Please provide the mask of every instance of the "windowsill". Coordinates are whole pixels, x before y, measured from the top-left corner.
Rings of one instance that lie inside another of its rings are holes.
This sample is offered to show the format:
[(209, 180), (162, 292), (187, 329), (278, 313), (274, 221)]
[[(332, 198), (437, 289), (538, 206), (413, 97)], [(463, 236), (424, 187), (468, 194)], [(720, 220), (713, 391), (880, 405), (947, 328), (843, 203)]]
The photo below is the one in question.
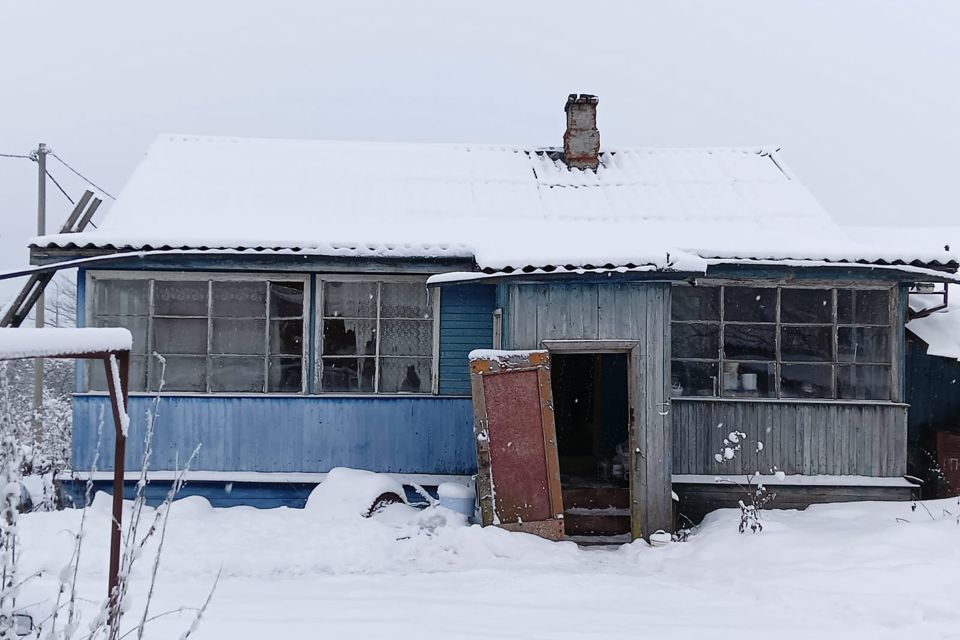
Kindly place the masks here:
[(829, 399), (805, 398), (744, 398), (700, 396), (671, 397), (671, 402), (678, 401), (682, 402), (691, 401), (718, 402), (737, 402), (779, 404), (822, 404), (855, 405), (897, 406), (908, 407), (907, 403), (884, 400)]
[[(347, 398), (370, 399), (399, 399), (403, 398), (426, 399), (438, 398), (442, 399), (457, 398), (468, 398), (471, 396), (457, 395), (447, 395), (426, 393), (418, 394), (407, 393), (389, 394), (361, 393), (261, 393), (231, 392), (217, 392), (213, 393), (177, 391), (165, 391), (160, 393), (160, 397), (228, 398), (232, 397), (251, 398)], [(74, 392), (71, 396), (80, 397), (110, 397), (106, 391), (89, 391), (87, 392)], [(129, 397), (145, 397), (152, 398), (157, 396), (157, 392), (130, 392)]]

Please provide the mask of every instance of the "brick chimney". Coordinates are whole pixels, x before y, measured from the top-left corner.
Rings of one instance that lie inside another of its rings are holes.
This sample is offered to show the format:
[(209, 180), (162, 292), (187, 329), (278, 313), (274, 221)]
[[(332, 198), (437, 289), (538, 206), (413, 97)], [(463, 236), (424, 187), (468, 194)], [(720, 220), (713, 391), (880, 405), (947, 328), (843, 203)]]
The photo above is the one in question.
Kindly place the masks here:
[(565, 105), (566, 121), (566, 130), (563, 137), (564, 147), (564, 160), (568, 166), (572, 168), (597, 170), (599, 163), (600, 137), (596, 117), (598, 97), (588, 94), (570, 94)]

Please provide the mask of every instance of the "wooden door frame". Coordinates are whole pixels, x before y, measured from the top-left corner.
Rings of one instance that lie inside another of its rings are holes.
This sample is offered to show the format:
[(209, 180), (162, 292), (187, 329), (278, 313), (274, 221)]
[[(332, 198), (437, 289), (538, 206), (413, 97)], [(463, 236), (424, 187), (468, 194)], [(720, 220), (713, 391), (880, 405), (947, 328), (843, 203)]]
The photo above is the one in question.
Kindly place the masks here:
[(638, 466), (637, 455), (639, 450), (638, 441), (638, 427), (636, 423), (637, 412), (636, 408), (642, 386), (640, 378), (641, 374), (641, 352), (639, 340), (590, 340), (573, 339), (569, 340), (545, 340), (541, 341), (542, 347), (551, 353), (551, 363), (553, 354), (626, 354), (628, 358), (627, 379), (628, 413), (628, 435), (630, 470), (629, 479), (631, 536), (634, 540), (642, 536), (641, 525), (641, 506), (638, 501), (640, 479), (637, 472)]

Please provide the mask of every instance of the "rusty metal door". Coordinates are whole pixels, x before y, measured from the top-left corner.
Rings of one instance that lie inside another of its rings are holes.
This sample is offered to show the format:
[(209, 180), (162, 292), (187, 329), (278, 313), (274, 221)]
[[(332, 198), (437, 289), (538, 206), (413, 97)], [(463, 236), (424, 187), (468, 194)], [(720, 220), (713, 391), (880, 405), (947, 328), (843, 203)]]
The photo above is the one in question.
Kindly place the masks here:
[(497, 525), (507, 529), (527, 532), (558, 541), (564, 534), (563, 510), (548, 355), (546, 351), (485, 351), (471, 355), (471, 379), (475, 419), (474, 426), (478, 460), (478, 484), (483, 525)]

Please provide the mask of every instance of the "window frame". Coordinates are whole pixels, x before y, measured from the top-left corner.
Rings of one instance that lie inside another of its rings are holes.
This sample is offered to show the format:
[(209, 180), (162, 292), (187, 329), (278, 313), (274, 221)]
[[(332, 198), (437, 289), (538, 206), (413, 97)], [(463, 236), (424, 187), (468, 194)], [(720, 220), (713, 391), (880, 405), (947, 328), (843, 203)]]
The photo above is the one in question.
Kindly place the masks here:
[[(205, 391), (182, 391), (164, 390), (163, 394), (211, 396), (276, 396), (293, 395), (300, 396), (309, 393), (310, 350), (309, 345), (311, 313), (313, 306), (310, 274), (291, 272), (255, 272), (163, 271), (89, 270), (85, 273), (84, 316), (86, 326), (92, 326), (96, 314), (97, 280), (148, 281), (146, 356), (146, 389), (132, 393), (155, 394), (150, 389), (150, 376), (154, 339), (153, 332), (155, 315), (154, 285), (156, 281), (178, 282), (203, 281), (207, 283), (207, 342), (204, 357), (208, 362), (204, 375)], [(263, 282), (266, 289), (265, 312), (265, 351), (263, 355), (256, 354), (250, 357), (262, 357), (264, 362), (264, 391), (211, 391), (211, 372), (209, 368), (209, 361), (211, 357), (231, 355), (212, 353), (213, 298), (211, 294), (213, 282)], [(299, 391), (269, 391), (269, 364), (271, 357), (269, 346), (270, 324), (270, 282), (297, 282), (303, 284), (304, 297), (301, 321), (302, 325), (303, 347), (301, 359), (301, 386)], [(89, 372), (84, 367), (81, 387), (87, 393), (100, 393), (90, 388)]]
[[(399, 392), (380, 392), (380, 359), (385, 356), (380, 356), (380, 327), (381, 313), (380, 294), (381, 288), (378, 284), (378, 297), (376, 325), (377, 337), (375, 354), (365, 356), (375, 359), (374, 391), (323, 391), (322, 386), (324, 347), (323, 332), (325, 283), (422, 283), (427, 290), (426, 276), (409, 274), (355, 274), (317, 273), (316, 278), (316, 293), (312, 308), (316, 319), (314, 333), (315, 353), (313, 359), (315, 363), (314, 386), (316, 395), (350, 397), (426, 397), (439, 395), (440, 312), (441, 287), (430, 288), (432, 293), (431, 340), (430, 368), (431, 374), (431, 382), (429, 390), (421, 393)], [(347, 358), (364, 356), (343, 356)]]
[[(717, 385), (715, 394), (705, 396), (685, 395), (671, 396), (677, 400), (737, 401), (758, 402), (815, 402), (860, 404), (869, 403), (900, 403), (901, 399), (899, 366), (902, 355), (901, 334), (898, 330), (900, 310), (899, 290), (896, 285), (876, 283), (839, 283), (813, 282), (809, 283), (732, 281), (697, 281), (696, 287), (718, 289), (718, 320), (673, 320), (672, 306), (668, 314), (671, 328), (676, 324), (717, 325), (719, 348), (716, 358), (704, 358), (674, 357), (671, 349), (671, 380), (673, 361), (717, 364)], [(773, 361), (726, 358), (724, 352), (726, 325), (758, 325), (774, 327), (775, 348)], [(774, 321), (770, 322), (750, 321), (726, 321), (724, 311), (725, 300), (724, 289), (729, 288), (776, 289)], [(832, 360), (820, 362), (783, 359), (781, 334), (784, 327), (830, 327)], [(888, 361), (883, 362), (845, 362), (840, 359), (839, 335), (842, 329), (883, 327), (888, 331), (889, 347)], [(723, 362), (774, 365), (774, 393), (769, 396), (748, 396), (723, 394)], [(831, 323), (817, 322), (803, 323), (782, 321), (782, 293), (783, 289), (829, 290), (832, 302)], [(866, 366), (887, 366), (888, 372), (889, 397), (881, 399), (839, 398), (839, 380), (841, 367)], [(832, 367), (832, 397), (783, 396), (782, 387), (782, 365), (819, 365)], [(887, 324), (841, 322), (839, 316), (839, 297), (841, 291), (868, 291), (885, 291), (888, 295)], [(674, 283), (675, 289), (694, 285)]]

